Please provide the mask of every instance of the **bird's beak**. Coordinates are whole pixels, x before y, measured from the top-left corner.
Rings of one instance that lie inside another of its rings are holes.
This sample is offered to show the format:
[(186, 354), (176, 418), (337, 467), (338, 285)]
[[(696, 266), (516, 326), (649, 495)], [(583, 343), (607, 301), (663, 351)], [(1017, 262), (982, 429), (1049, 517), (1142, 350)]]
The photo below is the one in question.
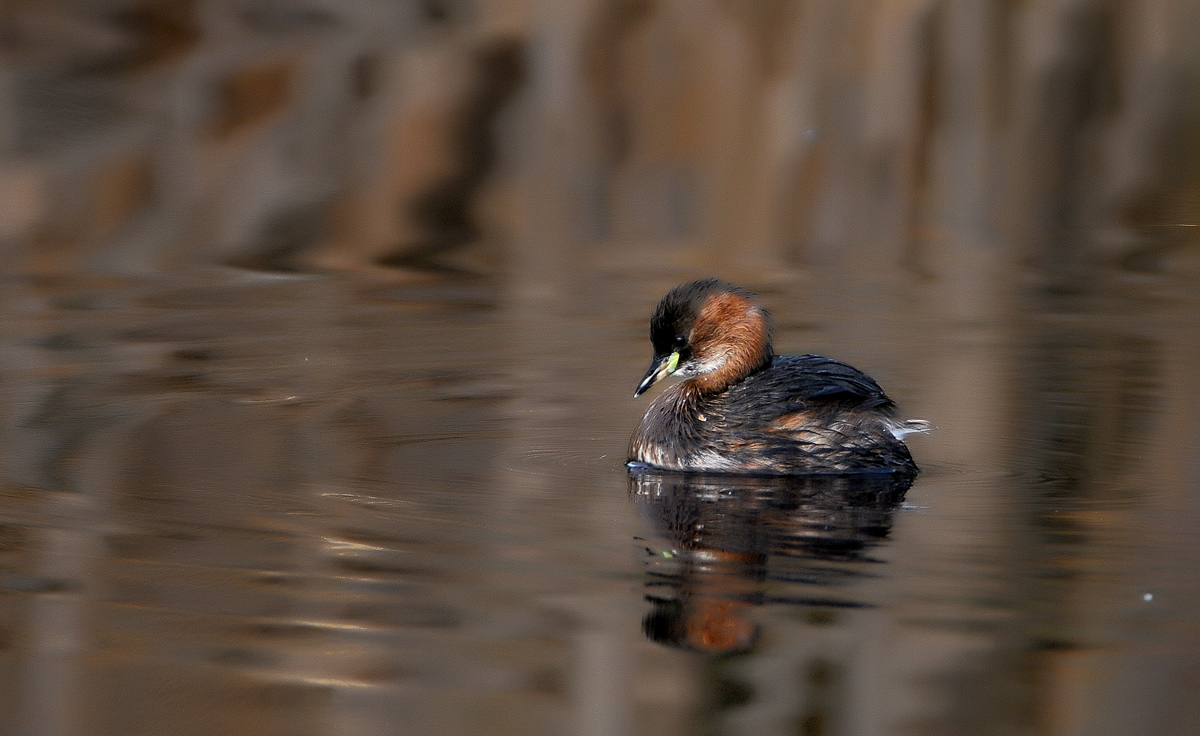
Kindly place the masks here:
[(670, 355), (662, 358), (656, 358), (652, 363), (649, 369), (635, 391), (634, 396), (639, 396), (655, 383), (666, 376), (674, 372), (678, 366), (680, 356), (678, 352), (672, 352)]

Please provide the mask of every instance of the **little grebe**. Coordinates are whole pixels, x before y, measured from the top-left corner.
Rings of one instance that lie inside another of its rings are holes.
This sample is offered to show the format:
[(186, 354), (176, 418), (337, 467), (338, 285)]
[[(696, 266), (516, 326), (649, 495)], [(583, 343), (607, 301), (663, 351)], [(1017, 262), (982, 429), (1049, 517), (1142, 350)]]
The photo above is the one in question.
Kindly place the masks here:
[(923, 421), (902, 421), (895, 418), (895, 405), (872, 378), (841, 362), (817, 355), (773, 356), (770, 317), (749, 292), (714, 278), (676, 286), (661, 300), (651, 320), (652, 365), (633, 395), (640, 395), (661, 378), (673, 374), (687, 379), (669, 388), (651, 404), (630, 441), (629, 463), (679, 471), (762, 474), (846, 473), (872, 471), (915, 473), (918, 469), (901, 437), (930, 427)]

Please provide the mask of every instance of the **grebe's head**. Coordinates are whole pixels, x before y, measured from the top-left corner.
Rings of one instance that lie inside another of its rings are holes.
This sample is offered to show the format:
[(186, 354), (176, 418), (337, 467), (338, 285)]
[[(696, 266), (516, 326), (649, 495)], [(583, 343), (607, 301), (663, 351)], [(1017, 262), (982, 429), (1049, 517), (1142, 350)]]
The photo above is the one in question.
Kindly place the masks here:
[(651, 366), (634, 393), (637, 397), (660, 379), (672, 374), (692, 379), (703, 392), (719, 391), (771, 362), (771, 322), (767, 311), (757, 304), (752, 293), (714, 278), (678, 285), (661, 300), (651, 320), (651, 338), (654, 354)]

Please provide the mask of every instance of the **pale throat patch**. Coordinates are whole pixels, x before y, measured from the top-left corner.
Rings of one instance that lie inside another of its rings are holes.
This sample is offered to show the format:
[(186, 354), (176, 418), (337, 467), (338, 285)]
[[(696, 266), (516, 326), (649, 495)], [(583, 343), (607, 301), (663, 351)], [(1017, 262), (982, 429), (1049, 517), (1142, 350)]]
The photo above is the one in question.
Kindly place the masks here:
[(703, 362), (691, 361), (678, 370), (678, 374), (685, 376), (694, 376), (712, 372), (717, 370), (724, 366), (729, 360), (729, 352), (725, 351)]

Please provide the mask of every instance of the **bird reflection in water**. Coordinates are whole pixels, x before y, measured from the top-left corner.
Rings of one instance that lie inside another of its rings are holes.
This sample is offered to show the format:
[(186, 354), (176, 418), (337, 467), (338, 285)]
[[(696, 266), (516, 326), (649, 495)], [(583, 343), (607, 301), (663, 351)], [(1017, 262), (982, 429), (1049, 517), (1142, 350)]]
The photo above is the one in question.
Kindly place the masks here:
[[(889, 536), (893, 514), (913, 481), (911, 475), (886, 473), (833, 476), (760, 477), (704, 475), (638, 469), (629, 473), (630, 496), (661, 547), (646, 541), (646, 599), (653, 607), (642, 622), (647, 638), (660, 643), (703, 652), (730, 653), (750, 650), (759, 632), (751, 616), (752, 608), (768, 603), (821, 607), (860, 607), (867, 604), (837, 597), (834, 586), (861, 572), (853, 569), (853, 563), (866, 561), (868, 551)], [(814, 588), (829, 595), (810, 595)]]

